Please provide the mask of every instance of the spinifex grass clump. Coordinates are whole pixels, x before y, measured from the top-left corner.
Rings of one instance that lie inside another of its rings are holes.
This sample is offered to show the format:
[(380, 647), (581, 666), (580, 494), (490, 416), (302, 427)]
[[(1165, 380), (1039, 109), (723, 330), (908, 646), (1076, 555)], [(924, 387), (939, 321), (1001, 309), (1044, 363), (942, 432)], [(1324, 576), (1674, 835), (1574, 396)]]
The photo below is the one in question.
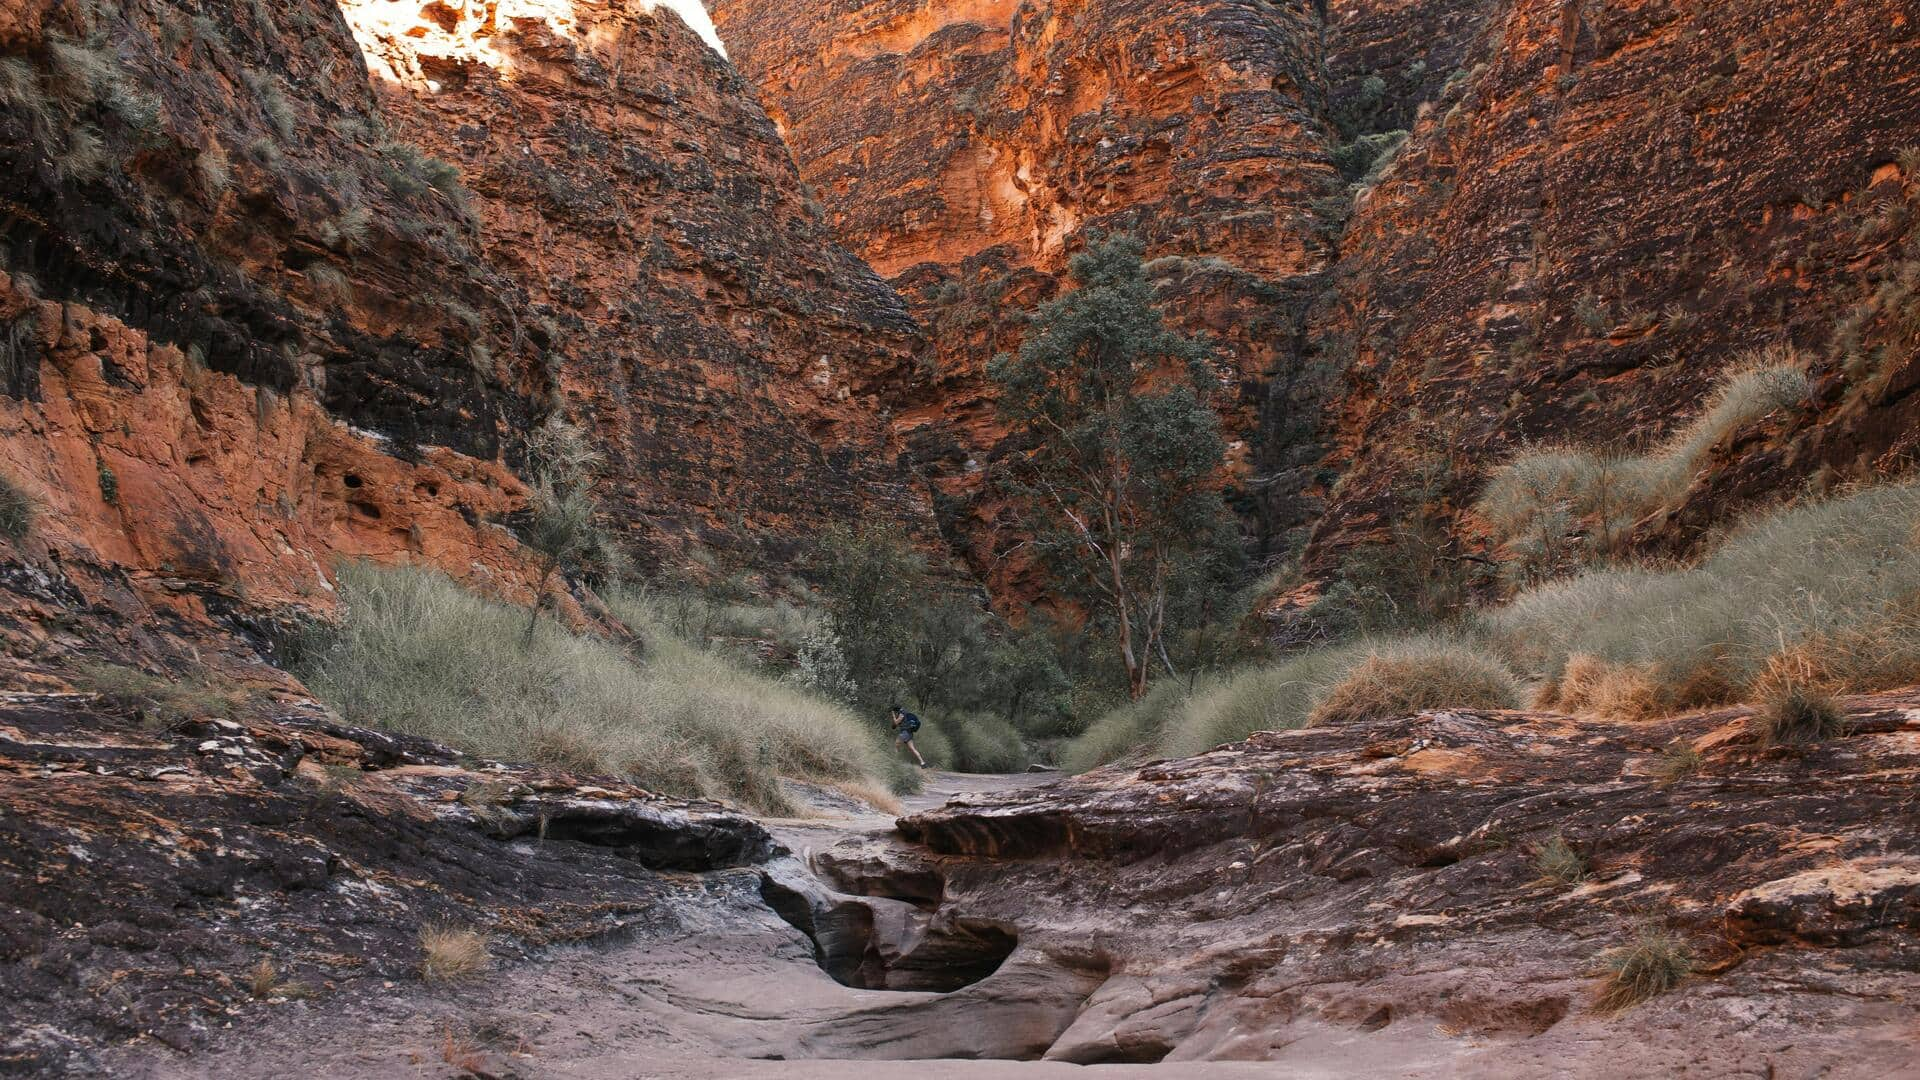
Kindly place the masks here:
[(429, 924), (421, 929), (419, 938), (422, 952), (420, 971), (423, 979), (430, 982), (443, 982), (470, 978), (485, 970), (490, 963), (487, 935), (474, 930), (439, 924)]
[(1628, 944), (1602, 953), (1599, 959), (1606, 976), (1597, 1003), (1603, 1012), (1618, 1012), (1650, 999), (1676, 987), (1693, 969), (1692, 952), (1683, 939), (1669, 932), (1653, 929), (1641, 929)]
[(1831, 695), (1817, 689), (1799, 686), (1786, 686), (1778, 689), (1762, 701), (1755, 717), (1764, 743), (1768, 746), (1809, 744), (1843, 736), (1848, 726), (1844, 713)]
[(1920, 682), (1920, 486), (1905, 483), (1865, 489), (1831, 501), (1798, 506), (1759, 516), (1736, 529), (1693, 567), (1597, 570), (1531, 589), (1476, 620), (1519, 670), (1538, 673), (1543, 681), (1535, 705), (1614, 719), (1642, 719), (1697, 707), (1771, 699), (1788, 687), (1831, 694), (1874, 691)]
[(1571, 885), (1584, 881), (1588, 873), (1587, 860), (1567, 842), (1563, 836), (1554, 835), (1535, 848), (1533, 865), (1538, 874), (1537, 882), (1544, 884)]
[(645, 648), (629, 650), (610, 640), (572, 631), (551, 618), (537, 621), (530, 638), (525, 611), (476, 596), (436, 572), (352, 564), (339, 573), (343, 608), (339, 622), (318, 629), (296, 666), (311, 690), (352, 722), (418, 734), (491, 758), (540, 761), (583, 772), (625, 776), (644, 786), (679, 794), (734, 797), (763, 810), (789, 809), (776, 778), (786, 776), (826, 783), (872, 781), (886, 773), (875, 727), (864, 728), (850, 712), (792, 685), (753, 674), (721, 656), (692, 647), (657, 626), (637, 625)]

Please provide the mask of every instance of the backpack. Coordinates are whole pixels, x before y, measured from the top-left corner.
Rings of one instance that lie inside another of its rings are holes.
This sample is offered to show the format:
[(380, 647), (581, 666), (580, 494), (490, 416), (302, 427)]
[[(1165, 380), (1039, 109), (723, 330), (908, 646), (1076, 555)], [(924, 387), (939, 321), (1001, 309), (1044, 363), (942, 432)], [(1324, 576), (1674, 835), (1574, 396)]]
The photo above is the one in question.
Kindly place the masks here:
[(902, 730), (911, 733), (917, 732), (921, 726), (921, 722), (917, 715), (910, 713), (903, 713), (902, 724)]

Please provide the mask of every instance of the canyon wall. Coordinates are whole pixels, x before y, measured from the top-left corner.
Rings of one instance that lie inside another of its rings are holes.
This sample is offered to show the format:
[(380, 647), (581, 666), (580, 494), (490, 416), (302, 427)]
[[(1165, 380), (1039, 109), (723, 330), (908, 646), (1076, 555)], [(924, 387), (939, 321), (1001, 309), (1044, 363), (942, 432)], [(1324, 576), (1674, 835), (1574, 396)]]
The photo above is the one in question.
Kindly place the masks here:
[[(1266, 498), (1253, 453), (1308, 283), (1333, 254), (1315, 202), (1338, 184), (1323, 126), (1322, 43), (1309, 7), (1228, 0), (1170, 7), (1131, 0), (1050, 3), (724, 0), (714, 5), (715, 21), (736, 63), (755, 83), (838, 235), (910, 296), (930, 335), (916, 377), (894, 388), (895, 422), (934, 486), (943, 522), (975, 568), (1002, 590), (1026, 591), (1011, 529), (986, 489), (1006, 432), (995, 415), (986, 362), (1019, 341), (1018, 315), (1057, 289), (1068, 257), (1093, 230), (1137, 233), (1148, 243), (1149, 268), (1177, 325), (1213, 339), (1223, 415), (1245, 512), (1254, 520), (1291, 513), (1287, 498)], [(1299, 523), (1297, 515), (1256, 529), (1274, 534)]]
[(8, 559), (8, 631), (17, 657), (63, 653), (75, 632), (132, 641), (241, 612), (329, 604), (331, 562), (341, 556), (427, 563), (521, 600), (533, 571), (510, 530), (524, 504), (523, 437), (548, 416), (570, 417), (596, 439), (606, 517), (646, 562), (694, 538), (724, 545), (776, 534), (786, 545), (829, 522), (880, 516), (931, 536), (931, 518), (877, 413), (875, 385), (910, 363), (911, 321), (895, 295), (815, 221), (776, 133), (729, 67), (674, 16), (623, 3), (202, 5), (191, 0), (133, 7), (35, 0), (0, 15), (0, 158), (7, 175), (1, 256), (0, 471), (34, 504), (34, 526)]
[(1203, 3), (1170, 9), (1113, 1), (1031, 4), (717, 0), (715, 22), (762, 95), (839, 235), (910, 296), (930, 335), (917, 378), (896, 389), (897, 420), (969, 559), (1001, 588), (1023, 589), (1005, 554), (1016, 539), (984, 490), (1003, 445), (982, 370), (991, 354), (1019, 343), (1018, 313), (1056, 290), (1063, 259), (1093, 227), (1136, 231), (1148, 241), (1167, 313), (1219, 343), (1223, 419), (1234, 444), (1238, 507), (1261, 554), (1305, 540), (1309, 580), (1326, 581), (1356, 549), (1393, 542), (1411, 523), (1442, 537), (1442, 560), (1486, 558), (1489, 539), (1469, 509), (1488, 470), (1521, 444), (1574, 441), (1629, 452), (1652, 446), (1694, 416), (1719, 375), (1770, 345), (1810, 374), (1810, 399), (1716, 443), (1679, 501), (1633, 523), (1637, 547), (1683, 553), (1736, 510), (1802, 489), (1897, 473), (1910, 462), (1919, 248), (1913, 229), (1920, 93), (1914, 12), (1891, 0), (1842, 5), (1521, 0), (1347, 0), (1326, 4)]
[[(1573, 441), (1625, 452), (1648, 447), (1696, 414), (1715, 377), (1766, 347), (1793, 354), (1813, 379), (1809, 401), (1723, 438), (1693, 477), (1684, 499), (1635, 525), (1644, 544), (1682, 552), (1739, 507), (1834, 483), (1890, 475), (1912, 464), (1919, 249), (1913, 226), (1920, 188), (1914, 132), (1920, 119), (1920, 21), (1905, 3), (1593, 3), (1517, 0), (1493, 8), (1451, 75), (1413, 114), (1411, 139), (1377, 184), (1361, 193), (1330, 277), (1333, 294), (1308, 326), (1310, 343), (1346, 370), (1329, 458), (1346, 473), (1315, 533), (1309, 560), (1324, 569), (1356, 544), (1387, 539), (1412, 514), (1434, 513), (1458, 523), (1487, 466), (1523, 443)], [(1408, 476), (1445, 445), (1439, 503), (1420, 508)]]

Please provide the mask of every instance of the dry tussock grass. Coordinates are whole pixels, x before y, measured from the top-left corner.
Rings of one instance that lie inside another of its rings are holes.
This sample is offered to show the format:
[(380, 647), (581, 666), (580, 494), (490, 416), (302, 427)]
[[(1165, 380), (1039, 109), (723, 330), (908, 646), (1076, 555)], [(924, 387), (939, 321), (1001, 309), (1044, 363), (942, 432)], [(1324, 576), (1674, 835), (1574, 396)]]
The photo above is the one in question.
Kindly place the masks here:
[(1520, 685), (1511, 672), (1496, 658), (1465, 643), (1440, 639), (1425, 639), (1379, 645), (1326, 690), (1308, 716), (1310, 724), (1338, 724), (1390, 718), (1436, 708), (1517, 708), (1520, 703)]
[(428, 982), (443, 982), (469, 978), (483, 972), (489, 965), (488, 936), (478, 931), (441, 924), (429, 924), (421, 928), (419, 939), (422, 951), (421, 976)]

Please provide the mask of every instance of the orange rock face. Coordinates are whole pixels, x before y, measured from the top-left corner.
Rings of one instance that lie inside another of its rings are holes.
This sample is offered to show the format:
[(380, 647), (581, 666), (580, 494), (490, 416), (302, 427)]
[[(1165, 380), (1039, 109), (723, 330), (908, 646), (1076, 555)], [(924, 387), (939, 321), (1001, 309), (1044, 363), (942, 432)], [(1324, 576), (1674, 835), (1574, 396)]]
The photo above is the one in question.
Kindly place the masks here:
[(605, 459), (603, 495), (642, 552), (664, 538), (774, 534), (789, 543), (831, 521), (871, 516), (925, 525), (925, 497), (899, 464), (890, 431), (880, 420), (880, 393), (908, 371), (917, 328), (896, 294), (835, 242), (804, 198), (784, 144), (731, 67), (668, 10), (626, 0), (525, 0), (404, 7), (367, 0), (349, 0), (341, 6), (364, 50), (382, 103), (428, 150), (458, 165), (474, 199), (480, 247), (523, 292), (527, 309), (552, 329), (566, 412), (594, 432)]
[[(1340, 298), (1314, 319), (1307, 333), (1349, 370), (1330, 460), (1348, 475), (1315, 535), (1314, 560), (1324, 567), (1355, 543), (1381, 539), (1409, 508), (1407, 469), (1416, 432), (1444, 427), (1466, 465), (1450, 482), (1450, 514), (1469, 501), (1484, 467), (1527, 440), (1566, 440), (1625, 450), (1644, 445), (1696, 414), (1713, 377), (1763, 345), (1795, 346), (1815, 381), (1812, 401), (1718, 446), (1679, 507), (1640, 526), (1647, 541), (1682, 550), (1739, 506), (1780, 497), (1803, 484), (1889, 475), (1912, 464), (1915, 325), (1911, 317), (1920, 157), (1904, 153), (1920, 120), (1920, 21), (1905, 3), (1590, 4), (1519, 0), (1479, 6), (1484, 29), (1413, 123), (1412, 139), (1378, 185), (1360, 197), (1332, 277)], [(1416, 53), (1396, 44), (1385, 13), (1359, 34), (1396, 88)], [(1426, 17), (1437, 37), (1462, 5), (1378, 4), (1395, 19)]]
[(1185, 329), (1216, 338), (1223, 413), (1241, 480), (1252, 479), (1252, 442), (1263, 423), (1281, 357), (1290, 350), (1297, 293), (1331, 255), (1311, 205), (1334, 178), (1321, 118), (1320, 40), (1311, 15), (1296, 8), (1226, 0), (1170, 7), (1131, 0), (1018, 4), (989, 0), (793, 4), (727, 0), (715, 6), (715, 21), (735, 61), (751, 76), (841, 238), (910, 295), (932, 338), (917, 378), (899, 388), (897, 424), (937, 490), (944, 522), (999, 591), (1029, 591), (991, 500), (978, 499), (1003, 437), (983, 370), (994, 352), (1019, 341), (1012, 315), (1052, 293), (1067, 256), (1094, 229), (1135, 232), (1147, 240), (1167, 309)]
[(777, 533), (787, 544), (830, 521), (889, 516), (931, 536), (931, 518), (878, 414), (877, 387), (907, 364), (914, 326), (898, 297), (815, 221), (775, 132), (732, 70), (672, 16), (624, 3), (431, 4), (398, 17), (392, 3), (242, 5), (218, 23), (186, 3), (99, 12), (35, 0), (0, 17), (12, 105), (0, 114), (6, 241), (0, 273), (0, 469), (38, 505), (35, 531), (19, 549), (20, 589), (22, 648), (47, 640), (43, 616), (79, 602), (120, 611), (127, 634), (154, 610), (198, 621), (287, 604), (327, 606), (331, 564), (341, 556), (422, 562), (522, 599), (531, 573), (513, 538), (522, 436), (556, 411), (594, 434), (604, 457), (602, 497), (645, 561), (695, 536), (726, 544)]

